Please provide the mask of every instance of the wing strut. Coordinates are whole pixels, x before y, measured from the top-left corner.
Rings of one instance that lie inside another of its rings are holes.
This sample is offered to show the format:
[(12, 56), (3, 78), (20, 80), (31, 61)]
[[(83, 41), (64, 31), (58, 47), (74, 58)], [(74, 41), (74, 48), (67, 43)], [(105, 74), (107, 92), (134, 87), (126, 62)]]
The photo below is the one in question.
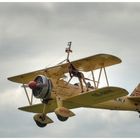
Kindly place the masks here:
[(104, 72), (107, 84), (108, 87), (109, 85), (108, 79), (105, 67), (103, 67)]
[(96, 85), (95, 76), (94, 75), (94, 71), (92, 70), (91, 72), (92, 76), (95, 89), (97, 88)]
[(98, 81), (95, 80), (94, 71), (92, 70), (91, 72), (92, 76), (92, 80), (94, 84), (95, 89), (98, 89), (99, 87), (99, 86), (101, 79), (102, 73), (104, 73), (107, 86), (109, 87), (109, 83), (106, 71), (105, 67), (103, 66), (102, 68), (101, 66), (98, 77)]
[(61, 62), (56, 65), (59, 65), (65, 62), (65, 61), (68, 62), (70, 54), (71, 52), (72, 54), (71, 46), (72, 42), (68, 42), (68, 45), (66, 46), (70, 46), (69, 47), (65, 49), (65, 51), (67, 54), (67, 58)]
[(101, 66), (98, 79), (97, 84), (97, 89), (99, 86), (99, 84), (102, 72), (102, 68)]
[(26, 94), (26, 96), (30, 106), (33, 104), (33, 94), (31, 94), (31, 99), (30, 99), (27, 91), (26, 86), (24, 83), (22, 86), (23, 87)]

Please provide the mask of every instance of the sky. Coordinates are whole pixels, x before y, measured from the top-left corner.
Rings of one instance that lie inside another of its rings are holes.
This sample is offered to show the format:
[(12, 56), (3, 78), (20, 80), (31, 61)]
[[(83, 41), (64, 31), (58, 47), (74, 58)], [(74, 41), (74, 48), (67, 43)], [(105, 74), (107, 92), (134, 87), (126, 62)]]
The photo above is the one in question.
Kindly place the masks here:
[(7, 78), (16, 75), (40, 69), (54, 65), (60, 62), (66, 58), (66, 55), (64, 51), (67, 46), (67, 42), (72, 41), (72, 48), (73, 52), (70, 57), (70, 60), (74, 60), (96, 54), (101, 53), (107, 53), (117, 56), (122, 59), (122, 63), (111, 67), (107, 69), (110, 85), (117, 86), (127, 89), (131, 93), (140, 81), (140, 38), (140, 3), (101, 3), (94, 2), (90, 3), (51, 3), (48, 2), (44, 3), (0, 3), (0, 60), (1, 64), (0, 71), (0, 137), (3, 138), (35, 138), (39, 137), (60, 138), (87, 138), (118, 138), (125, 137), (129, 138), (136, 137), (140, 137), (139, 128), (140, 130), (140, 120), (137, 112), (129, 112), (92, 109), (79, 108), (72, 111), (77, 115), (70, 118), (65, 122), (58, 121), (54, 113), (48, 114), (49, 117), (55, 122), (42, 129), (37, 127), (33, 119), (33, 114), (20, 111), (16, 108), (23, 106), (28, 105), (24, 91), (19, 84), (13, 83), (7, 80)]

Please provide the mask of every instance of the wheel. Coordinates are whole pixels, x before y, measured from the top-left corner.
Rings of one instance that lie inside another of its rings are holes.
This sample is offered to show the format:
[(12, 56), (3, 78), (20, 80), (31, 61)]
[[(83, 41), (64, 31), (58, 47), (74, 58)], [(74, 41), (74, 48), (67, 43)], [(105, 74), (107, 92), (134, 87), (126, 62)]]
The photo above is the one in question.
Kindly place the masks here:
[(37, 114), (33, 117), (35, 122), (36, 122), (37, 126), (41, 127), (45, 127), (47, 124), (47, 117), (43, 114)]
[(68, 117), (64, 117), (60, 115), (57, 114), (57, 118), (61, 121), (65, 121), (69, 118)]
[(42, 128), (46, 126), (47, 124), (46, 123), (42, 123), (36, 120), (35, 121), (37, 125), (37, 126)]

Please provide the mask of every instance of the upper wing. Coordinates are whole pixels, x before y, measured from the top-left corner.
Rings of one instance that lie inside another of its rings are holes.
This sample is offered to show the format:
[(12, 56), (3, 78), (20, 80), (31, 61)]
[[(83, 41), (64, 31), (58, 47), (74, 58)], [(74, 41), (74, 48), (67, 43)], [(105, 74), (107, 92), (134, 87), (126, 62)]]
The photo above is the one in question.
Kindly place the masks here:
[(10, 77), (7, 79), (13, 82), (19, 83), (26, 84), (33, 80), (39, 75), (44, 75), (50, 78), (52, 78), (59, 79), (59, 78), (64, 76), (64, 73), (62, 68), (60, 64), (60, 66), (49, 67), (49, 68), (39, 70), (28, 73), (23, 74), (11, 77)]
[[(129, 93), (124, 89), (116, 87), (106, 87), (104, 88), (98, 89), (94, 91), (89, 91), (91, 92), (86, 93), (67, 99), (63, 101), (63, 106), (69, 109), (71, 109), (81, 107), (88, 107), (98, 103), (104, 102), (109, 100), (117, 98), (123, 96), (127, 95)], [(22, 107), (20, 108), (19, 109), (24, 111), (36, 113), (41, 113), (43, 109), (43, 104), (37, 104), (35, 105)], [(45, 112), (47, 113), (54, 112), (54, 111), (57, 107), (57, 105), (56, 100), (52, 100), (46, 105), (46, 108)]]
[(115, 56), (108, 54), (98, 54), (96, 55), (95, 55), (88, 57), (78, 60), (72, 62), (73, 65), (80, 70), (86, 72), (93, 70), (100, 69), (98, 68), (110, 66), (116, 64), (121, 63), (121, 59)]
[[(93, 70), (100, 69), (98, 68), (110, 66), (116, 64), (121, 63), (121, 60), (117, 57), (112, 55), (106, 54), (98, 54), (96, 55), (95, 55), (78, 60), (70, 62), (76, 67), (76, 68), (82, 71), (87, 72)], [(19, 83), (27, 83), (32, 80), (38, 75), (40, 75), (42, 74), (50, 78), (53, 78), (58, 79), (64, 76), (64, 74), (68, 72), (68, 63), (64, 63), (66, 64), (63, 64), (48, 68), (39, 70), (24, 74), (8, 78), (8, 80)]]

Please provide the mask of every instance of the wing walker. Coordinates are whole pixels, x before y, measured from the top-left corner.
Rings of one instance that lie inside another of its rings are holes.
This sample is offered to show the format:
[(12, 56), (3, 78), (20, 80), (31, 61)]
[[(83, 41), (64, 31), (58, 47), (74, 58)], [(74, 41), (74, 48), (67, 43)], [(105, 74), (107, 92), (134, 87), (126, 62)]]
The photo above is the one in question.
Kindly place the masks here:
[[(67, 54), (67, 58), (53, 67), (46, 68), (28, 73), (23, 74), (7, 78), (9, 80), (21, 84), (25, 92), (29, 105), (19, 108), (20, 110), (28, 112), (36, 113), (33, 118), (36, 123), (38, 127), (44, 127), (48, 124), (53, 123), (53, 120), (48, 117), (48, 113), (54, 112), (59, 120), (64, 122), (70, 117), (76, 116), (71, 109), (80, 108), (80, 107), (91, 108), (107, 109), (114, 110), (119, 110), (136, 111), (140, 113), (140, 85), (137, 86), (130, 96), (128, 96), (128, 91), (120, 87), (110, 86), (109, 81), (107, 76), (106, 67), (121, 63), (121, 59), (115, 56), (108, 54), (99, 54), (73, 61), (70, 61), (69, 57), (72, 52), (71, 48), (72, 42), (68, 42), (68, 46), (65, 51)], [(74, 76), (78, 79), (79, 83), (74, 84), (70, 82)], [(102, 82), (101, 77), (104, 73), (105, 81), (104, 86), (100, 86)], [(34, 103), (34, 98), (40, 99), (40, 103)], [(90, 74), (90, 78), (87, 78), (84, 73)], [(95, 77), (95, 72), (98, 70), (100, 72)], [(67, 73), (69, 80), (65, 79)]]

